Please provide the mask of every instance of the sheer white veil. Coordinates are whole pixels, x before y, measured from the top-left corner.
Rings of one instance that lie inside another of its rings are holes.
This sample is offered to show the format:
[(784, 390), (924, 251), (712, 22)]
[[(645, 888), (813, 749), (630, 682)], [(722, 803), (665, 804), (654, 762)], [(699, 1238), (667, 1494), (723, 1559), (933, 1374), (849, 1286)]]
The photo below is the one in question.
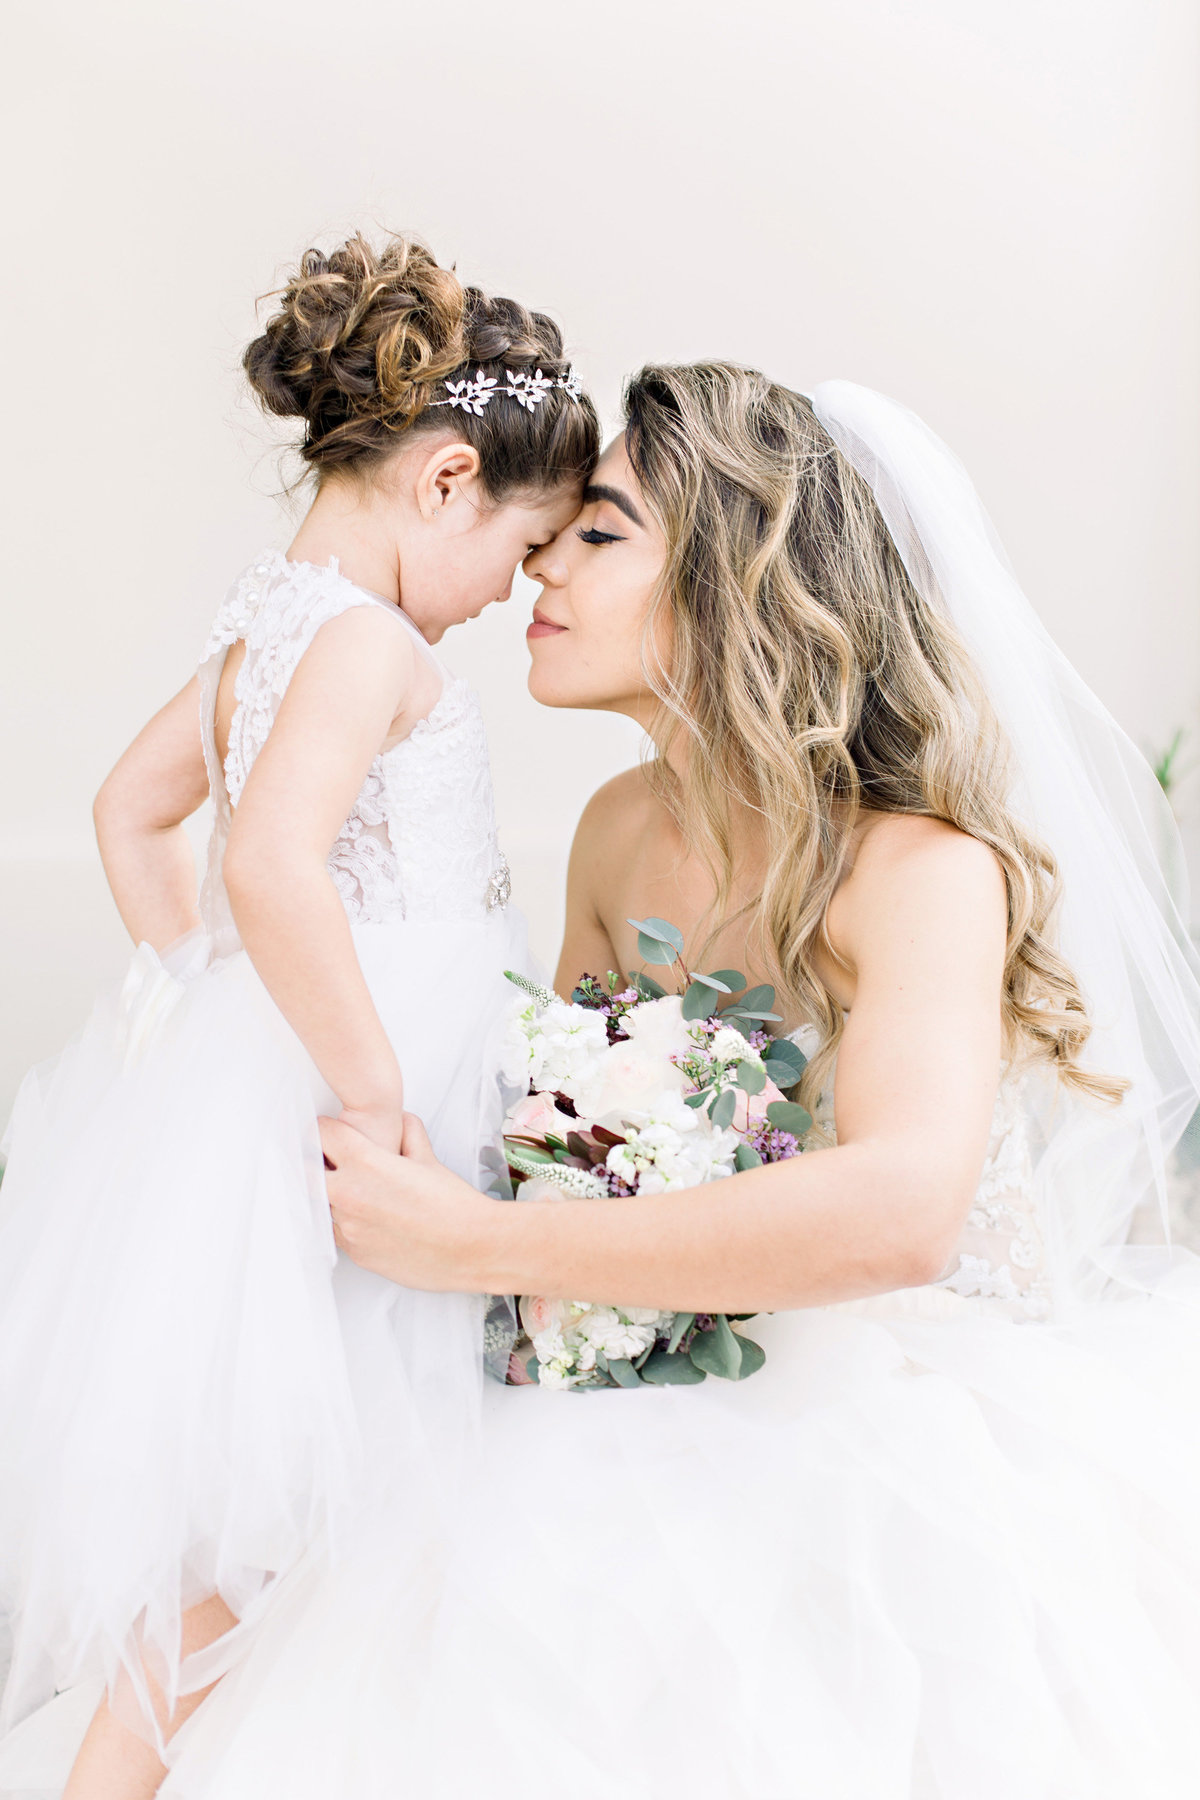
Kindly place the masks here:
[(970, 479), (956, 457), (914, 414), (886, 397), (846, 381), (821, 383), (809, 396), (817, 417), (846, 459), (870, 485), (912, 582), (925, 600), (949, 615), (973, 660), (1011, 747), (1014, 779), (1008, 803), (1020, 820), (1054, 852), (1064, 882), (1057, 943), (1076, 974), (1096, 1026), (1083, 1059), (1092, 1068), (1128, 1078), (1133, 1086), (1117, 1108), (1078, 1097), (1048, 1078), (1039, 1084), (1036, 1186), (1061, 1308), (1096, 1298), (1113, 1279), (1152, 1287), (1175, 1261), (1169, 1251), (1122, 1249), (1136, 1208), (1156, 1197), (1166, 1227), (1165, 1169), (1168, 1157), (1200, 1101), (1200, 959), (1186, 929), (1186, 879), (1176, 823), (1148, 763), (1053, 643), (1017, 583)]

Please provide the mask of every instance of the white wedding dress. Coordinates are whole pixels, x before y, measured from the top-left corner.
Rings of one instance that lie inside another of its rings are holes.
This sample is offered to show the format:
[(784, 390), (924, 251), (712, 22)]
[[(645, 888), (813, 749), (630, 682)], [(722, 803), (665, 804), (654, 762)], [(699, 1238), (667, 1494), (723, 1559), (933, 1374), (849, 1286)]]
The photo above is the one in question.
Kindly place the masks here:
[[(1024, 1084), (1008, 1077), (1000, 1087), (986, 1167), (957, 1252), (940, 1283), (864, 1301), (756, 1319), (752, 1330), (769, 1352), (765, 1369), (744, 1384), (574, 1393), (489, 1385), (470, 1515), (413, 1543), (394, 1508), (361, 1520), (358, 1545), (340, 1568), (300, 1567), (280, 1589), (248, 1652), (175, 1741), (163, 1800), (520, 1800), (554, 1792), (582, 1800), (808, 1800), (1194, 1800), (1200, 1769), (1200, 1448), (1195, 1430), (1200, 1373), (1195, 1276), (1182, 1268), (1177, 1291), (1108, 1302), (1072, 1328), (1045, 1322), (1054, 1291), (1030, 1178), (1031, 1103)], [(0, 1792), (27, 1800), (55, 1797), (100, 1690), (92, 1683), (42, 1709), (0, 1751)]]
[[(178, 1609), (219, 1589), (244, 1627), (182, 1671), (186, 1688), (241, 1654), (280, 1577), (304, 1554), (334, 1554), (363, 1502), (387, 1488), (401, 1520), (440, 1507), (450, 1472), (478, 1429), (483, 1300), (404, 1292), (335, 1253), (316, 1120), (341, 1108), (241, 949), (220, 874), (231, 815), (295, 668), (322, 625), (352, 607), (383, 608), (443, 675), (441, 696), (407, 739), (376, 757), (328, 860), (367, 983), (405, 1074), (406, 1104), (424, 1118), (441, 1158), (486, 1187), (484, 1159), (501, 1117), (495, 1032), (513, 993), (502, 972), (525, 954), (496, 839), (486, 737), (476, 696), (442, 667), (400, 609), (356, 587), (338, 571), (266, 554), (239, 578), (218, 614), (200, 666), (201, 732), (216, 812), (198, 929), (159, 956), (143, 943), (119, 992), (102, 999), (81, 1033), (58, 1058), (28, 1075), (13, 1111), (0, 1203), (0, 1607), (16, 1636), (3, 1716), (9, 1725), (64, 1685), (138, 1664), (137, 1645), (168, 1687), (178, 1681)], [(246, 640), (224, 768), (214, 743), (214, 700), (227, 648)]]

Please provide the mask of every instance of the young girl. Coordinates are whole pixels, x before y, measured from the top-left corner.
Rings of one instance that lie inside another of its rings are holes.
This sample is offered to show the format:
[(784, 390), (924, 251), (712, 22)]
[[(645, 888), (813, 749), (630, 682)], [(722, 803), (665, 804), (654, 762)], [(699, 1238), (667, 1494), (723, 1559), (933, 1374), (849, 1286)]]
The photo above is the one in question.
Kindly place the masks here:
[[(316, 1119), (339, 1114), (384, 1147), (399, 1149), (405, 1108), (424, 1117), (444, 1159), (475, 1180), (496, 1094), (488, 1034), (521, 947), (496, 838), (485, 735), (476, 697), (430, 651), (447, 628), (508, 597), (516, 565), (572, 518), (598, 451), (598, 425), (549, 318), (463, 286), (418, 243), (394, 238), (379, 255), (358, 236), (329, 257), (308, 250), (244, 367), (269, 411), (300, 419), (317, 495), (288, 553), (265, 552), (238, 578), (217, 616), (196, 677), (149, 722), (100, 789), (95, 818), (106, 874), (137, 949), (120, 995), (104, 999), (68, 1050), (25, 1080), (13, 1117), (0, 1223), (0, 1602), (14, 1620), (15, 1654), (4, 1707), (7, 1724), (80, 1675), (103, 1676), (108, 1688), (66, 1790), (70, 1796), (152, 1793), (166, 1741), (234, 1656), (284, 1571), (332, 1543), (351, 1506), (388, 1492), (403, 1534), (406, 1508), (432, 1510), (470, 1417), (482, 1349), (478, 1300), (408, 1293), (335, 1258)], [(211, 792), (216, 816), (199, 910), (183, 821)]]

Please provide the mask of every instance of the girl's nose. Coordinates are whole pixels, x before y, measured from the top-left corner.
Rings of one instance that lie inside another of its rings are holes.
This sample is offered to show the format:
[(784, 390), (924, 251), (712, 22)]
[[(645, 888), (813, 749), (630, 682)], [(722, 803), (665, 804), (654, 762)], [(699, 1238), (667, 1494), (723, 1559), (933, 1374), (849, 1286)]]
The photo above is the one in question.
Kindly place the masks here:
[(527, 576), (545, 586), (561, 587), (566, 584), (568, 573), (565, 559), (557, 552), (554, 544), (539, 547), (524, 560), (522, 567)]

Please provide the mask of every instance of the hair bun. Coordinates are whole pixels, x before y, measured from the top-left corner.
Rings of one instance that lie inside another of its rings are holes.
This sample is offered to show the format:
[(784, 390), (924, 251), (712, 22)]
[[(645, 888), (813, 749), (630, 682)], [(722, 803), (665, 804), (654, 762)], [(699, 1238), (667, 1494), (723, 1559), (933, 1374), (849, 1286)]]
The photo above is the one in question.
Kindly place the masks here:
[(374, 426), (384, 435), (411, 424), (431, 397), (433, 388), (464, 361), (464, 290), (453, 272), (441, 267), (422, 243), (407, 237), (395, 237), (379, 253), (358, 233), (329, 255), (309, 248), (281, 293), (278, 310), (245, 352), (244, 365), (249, 381), (266, 408), (277, 416), (303, 418), (307, 425), (305, 457), (316, 463), (347, 461), (362, 453), (359, 426)]

